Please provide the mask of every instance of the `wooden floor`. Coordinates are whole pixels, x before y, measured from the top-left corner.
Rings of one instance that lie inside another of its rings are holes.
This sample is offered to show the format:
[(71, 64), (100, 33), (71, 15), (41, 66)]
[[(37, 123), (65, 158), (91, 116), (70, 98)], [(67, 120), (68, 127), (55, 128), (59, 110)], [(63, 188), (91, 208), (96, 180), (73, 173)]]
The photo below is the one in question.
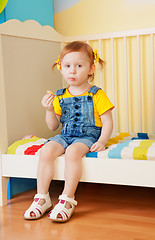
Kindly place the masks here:
[[(45, 240), (49, 239), (60, 240), (84, 240), (82, 239), (94, 240), (155, 240), (155, 189), (121, 186), (116, 186), (100, 184), (84, 183), (80, 183), (77, 190), (76, 199), (78, 202), (75, 213), (68, 223), (53, 223), (48, 219), (47, 214), (41, 219), (34, 221), (23, 220), (23, 213), (29, 206), (35, 193), (35, 190), (28, 191), (23, 194), (16, 195), (13, 199), (8, 201), (8, 205), (4, 207), (0, 207), (0, 240), (21, 240), (30, 239)], [(63, 182), (54, 181), (51, 186), (51, 196), (54, 204), (56, 204), (58, 195), (60, 194), (63, 186)]]

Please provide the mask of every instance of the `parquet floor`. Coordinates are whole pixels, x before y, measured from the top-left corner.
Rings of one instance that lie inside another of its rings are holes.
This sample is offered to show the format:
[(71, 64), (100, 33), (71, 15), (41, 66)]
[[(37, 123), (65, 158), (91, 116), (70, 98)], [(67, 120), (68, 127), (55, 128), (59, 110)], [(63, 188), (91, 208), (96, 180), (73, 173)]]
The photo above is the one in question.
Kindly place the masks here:
[[(53, 223), (48, 219), (47, 214), (41, 219), (34, 221), (23, 220), (23, 212), (28, 208), (32, 201), (35, 191), (33, 190), (20, 194), (16, 195), (13, 199), (8, 201), (8, 205), (4, 207), (0, 207), (0, 240), (30, 240), (28, 239), (46, 240), (50, 239), (57, 240), (84, 240), (82, 239), (94, 240), (155, 240), (155, 189), (148, 188), (121, 186), (86, 183), (80, 183), (76, 193), (76, 200), (78, 201), (78, 205), (74, 214), (68, 223)], [(63, 182), (58, 181), (54, 181), (51, 185), (50, 191), (53, 203), (56, 204), (58, 195), (60, 194), (63, 187)]]

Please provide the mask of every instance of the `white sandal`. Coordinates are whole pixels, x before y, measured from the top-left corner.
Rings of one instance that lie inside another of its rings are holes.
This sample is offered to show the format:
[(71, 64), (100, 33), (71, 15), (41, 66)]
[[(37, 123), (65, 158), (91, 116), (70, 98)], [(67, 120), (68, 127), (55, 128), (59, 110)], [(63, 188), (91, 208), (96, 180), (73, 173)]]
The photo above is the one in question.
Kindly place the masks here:
[[(34, 196), (34, 200), (30, 207), (26, 210), (24, 214), (24, 218), (28, 220), (38, 219), (42, 217), (45, 213), (46, 212), (52, 209), (52, 203), (50, 198), (49, 193), (45, 194), (39, 194), (39, 193)], [(39, 204), (39, 202), (41, 199), (45, 200), (45, 203), (42, 205)], [(31, 216), (31, 213), (34, 213), (35, 215), (36, 216)]]
[[(54, 209), (50, 211), (48, 216), (52, 221), (59, 222), (65, 222), (69, 220), (73, 214), (75, 209), (76, 204), (77, 206), (77, 201), (74, 200), (74, 198), (70, 198), (66, 196), (68, 195), (60, 195), (59, 198), (60, 201), (59, 202), (54, 208)], [(65, 207), (66, 203), (67, 201), (71, 206), (72, 207), (68, 209)], [(61, 216), (61, 218), (58, 217), (59, 213)]]

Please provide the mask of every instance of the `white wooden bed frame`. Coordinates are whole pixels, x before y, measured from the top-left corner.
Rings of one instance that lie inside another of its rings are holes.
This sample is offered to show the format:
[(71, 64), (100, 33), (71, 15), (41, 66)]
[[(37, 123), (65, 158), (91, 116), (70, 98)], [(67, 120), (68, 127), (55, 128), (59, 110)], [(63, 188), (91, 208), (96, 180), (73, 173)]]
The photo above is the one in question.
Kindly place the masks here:
[[(126, 110), (125, 115), (126, 127), (125, 132), (130, 130), (128, 85), (127, 62), (127, 38), (133, 36), (137, 38), (138, 83), (139, 85), (138, 92), (139, 116), (139, 129), (136, 131), (142, 131), (142, 99), (141, 82), (140, 59), (140, 35), (150, 35), (151, 60), (152, 104), (152, 131), (155, 132), (154, 126), (155, 112), (155, 100), (154, 95), (155, 91), (154, 80), (154, 37), (155, 29), (146, 29), (113, 33), (80, 36), (64, 37), (49, 26), (42, 27), (40, 24), (32, 20), (27, 21), (22, 23), (17, 20), (12, 20), (0, 25), (0, 206), (7, 205), (7, 187), (9, 177), (32, 178), (37, 178), (37, 172), (38, 156), (6, 155), (7, 146), (27, 134), (33, 134), (37, 136), (47, 138), (51, 136), (44, 122), (44, 112), (39, 102), (47, 89), (55, 90), (65, 86), (58, 71), (52, 73), (50, 69), (52, 63), (56, 60), (63, 45), (67, 42), (74, 40), (97, 41), (100, 54), (102, 57), (102, 40), (110, 39), (111, 45), (111, 62), (112, 100), (115, 105), (117, 97), (115, 88), (116, 84), (115, 77), (115, 66), (114, 61), (115, 57), (114, 44), (115, 39), (123, 38), (124, 44), (125, 90), (125, 96)], [(85, 158), (83, 160), (83, 173), (80, 181), (87, 182), (115, 184), (151, 187), (155, 187), (155, 161), (131, 160), (123, 160), (117, 159), (105, 160), (98, 158)], [(65, 163), (63, 155), (55, 161), (56, 170), (55, 179), (60, 180), (64, 180), (64, 167)], [(118, 124), (116, 112), (113, 112), (115, 130), (118, 129), (117, 124)], [(102, 78), (103, 71), (100, 71), (100, 86), (103, 87)]]

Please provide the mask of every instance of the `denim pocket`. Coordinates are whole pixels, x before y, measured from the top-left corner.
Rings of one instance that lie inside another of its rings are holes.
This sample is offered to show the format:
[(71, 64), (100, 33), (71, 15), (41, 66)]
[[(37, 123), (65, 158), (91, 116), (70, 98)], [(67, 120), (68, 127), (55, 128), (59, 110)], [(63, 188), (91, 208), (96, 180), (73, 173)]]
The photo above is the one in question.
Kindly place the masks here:
[(101, 127), (93, 126), (89, 126), (85, 125), (83, 128), (83, 131), (86, 136), (92, 137), (96, 139), (96, 140), (100, 137), (101, 133)]
[(62, 134), (63, 135), (67, 137), (81, 137), (85, 136), (83, 128), (84, 124), (80, 123), (73, 123), (69, 122), (69, 123), (64, 124), (61, 132)]

